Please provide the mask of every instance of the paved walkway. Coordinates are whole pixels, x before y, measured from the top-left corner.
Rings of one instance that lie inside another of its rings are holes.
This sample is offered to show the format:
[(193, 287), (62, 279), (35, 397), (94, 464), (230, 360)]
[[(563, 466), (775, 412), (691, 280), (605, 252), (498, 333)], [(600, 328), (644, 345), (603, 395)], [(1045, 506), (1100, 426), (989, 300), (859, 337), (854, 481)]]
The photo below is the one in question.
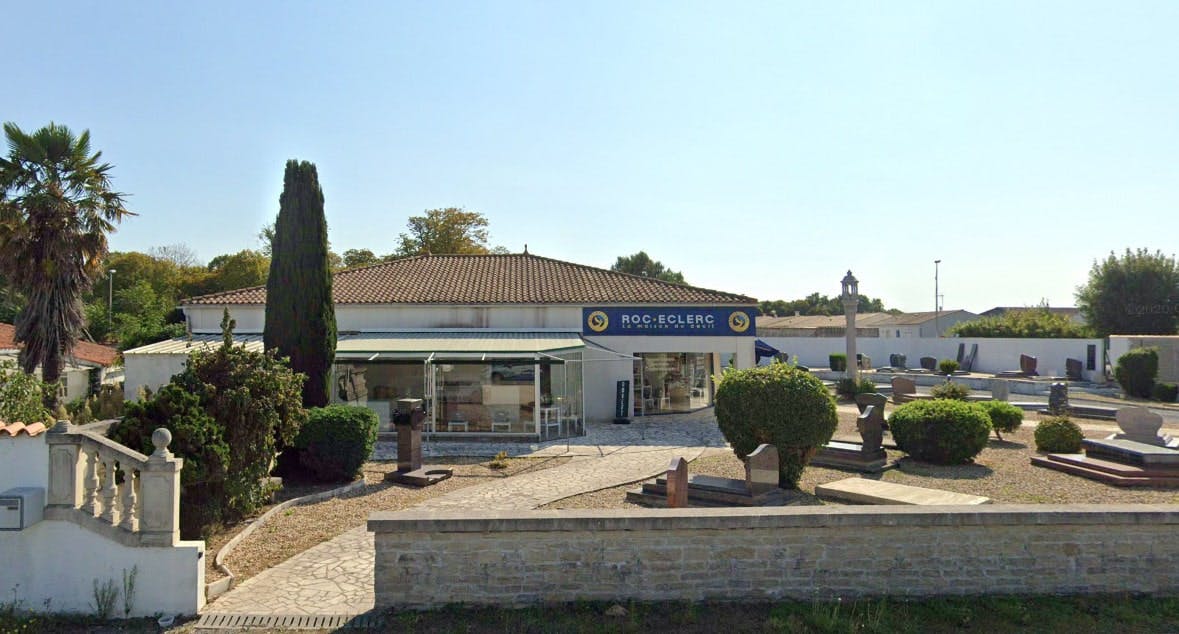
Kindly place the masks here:
[[(673, 457), (695, 458), (708, 448), (726, 447), (711, 409), (680, 416), (661, 416), (638, 419), (630, 425), (589, 424), (586, 437), (544, 443), (535, 447), (514, 445), (516, 455), (567, 456), (573, 459), (562, 466), (464, 488), (428, 500), (417, 508), (452, 509), (529, 510), (563, 498), (650, 478), (664, 471)], [(374, 541), (363, 525), (327, 541), (249, 579), (208, 605), (203, 614), (242, 614), (275, 616), (361, 614), (374, 608), (373, 577)], [(474, 445), (458, 446), (432, 442), (426, 451), (431, 455), (492, 455), (506, 445)]]

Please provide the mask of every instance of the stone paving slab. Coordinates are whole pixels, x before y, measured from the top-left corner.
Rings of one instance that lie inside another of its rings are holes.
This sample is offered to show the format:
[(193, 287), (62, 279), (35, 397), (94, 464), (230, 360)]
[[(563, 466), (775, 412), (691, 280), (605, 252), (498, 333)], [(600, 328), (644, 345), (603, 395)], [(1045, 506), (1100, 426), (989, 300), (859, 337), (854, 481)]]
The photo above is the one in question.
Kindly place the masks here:
[[(428, 500), (413, 508), (454, 509), (528, 510), (570, 496), (648, 479), (664, 472), (674, 456), (693, 460), (709, 448), (718, 449), (726, 446), (710, 409), (682, 416), (662, 416), (639, 419), (630, 425), (588, 424), (586, 437), (548, 442), (526, 455), (536, 456), (567, 456), (573, 459), (557, 467), (460, 489)], [(209, 604), (202, 614), (299, 615), (359, 614), (374, 609), (373, 572), (374, 551), (372, 534), (361, 525), (250, 578)], [(477, 455), (495, 455), (489, 447)]]
[(892, 505), (963, 505), (986, 504), (992, 502), (989, 498), (941, 490), (898, 484), (863, 478), (854, 477), (816, 486), (815, 491), (817, 496), (824, 499), (831, 499), (858, 504)]

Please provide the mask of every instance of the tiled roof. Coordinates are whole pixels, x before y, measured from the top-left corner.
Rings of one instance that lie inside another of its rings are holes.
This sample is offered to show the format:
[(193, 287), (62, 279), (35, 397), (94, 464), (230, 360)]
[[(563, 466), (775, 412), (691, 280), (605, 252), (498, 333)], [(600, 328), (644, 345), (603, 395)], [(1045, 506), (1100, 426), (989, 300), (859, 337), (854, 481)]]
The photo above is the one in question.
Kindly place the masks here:
[(42, 422), (37, 422), (27, 425), (21, 422), (7, 423), (0, 421), (0, 436), (6, 436), (14, 437), (23, 433), (28, 436), (34, 437), (46, 431), (46, 427)]
[[(525, 253), (500, 255), (426, 255), (409, 257), (386, 263), (336, 272), (333, 279), (333, 299), (338, 304), (705, 304), (755, 304), (756, 300), (746, 296), (705, 289), (566, 262)], [(190, 298), (181, 302), (188, 305), (265, 304), (266, 288), (260, 286)]]
[[(105, 367), (111, 365), (117, 358), (119, 352), (115, 348), (89, 342), (78, 341), (67, 356), (67, 360), (72, 359), (88, 362)], [(18, 345), (14, 342), (15, 330), (13, 325), (0, 322), (0, 349), (18, 349)]]
[[(846, 327), (846, 316), (841, 314), (829, 316), (817, 315), (790, 316), (782, 317), (762, 316), (756, 317), (756, 324), (759, 329), (783, 329), (792, 328), (797, 329)], [(918, 325), (935, 320), (935, 312), (929, 312), (903, 313), (896, 315), (888, 313), (861, 313), (856, 316), (856, 328)], [(950, 309), (939, 312), (942, 318), (967, 311)]]

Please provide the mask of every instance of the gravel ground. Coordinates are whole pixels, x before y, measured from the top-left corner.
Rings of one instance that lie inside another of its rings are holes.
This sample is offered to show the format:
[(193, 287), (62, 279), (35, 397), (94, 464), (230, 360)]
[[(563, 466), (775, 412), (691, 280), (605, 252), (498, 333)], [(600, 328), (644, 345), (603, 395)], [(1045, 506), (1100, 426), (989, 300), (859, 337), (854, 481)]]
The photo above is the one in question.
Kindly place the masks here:
[[(1024, 423), (1016, 432), (1004, 434), (1003, 442), (992, 437), (987, 446), (971, 464), (951, 466), (932, 465), (905, 458), (903, 453), (889, 450), (889, 458), (900, 459), (900, 466), (877, 475), (857, 473), (811, 466), (805, 469), (799, 487), (804, 494), (803, 503), (824, 504), (813, 496), (816, 485), (852, 477), (869, 477), (895, 483), (989, 497), (996, 503), (1064, 504), (1069, 503), (1103, 504), (1130, 503), (1179, 504), (1179, 490), (1122, 488), (1031, 465), (1030, 458), (1036, 455), (1033, 433), (1039, 415), (1026, 413)], [(636, 489), (639, 485), (626, 485), (565, 499), (541, 507), (546, 509), (637, 508), (625, 500), (626, 491)], [(689, 474), (703, 474), (740, 479), (744, 479), (744, 465), (730, 450), (712, 450), (689, 464)], [(1109, 425), (1111, 421), (1087, 421), (1078, 419), (1088, 437), (1101, 439), (1112, 432), (1101, 428)], [(842, 411), (836, 437), (855, 437), (855, 414)]]
[[(286, 509), (270, 519), (236, 546), (226, 562), (238, 583), (303, 551), (364, 523), (372, 512), (401, 510), (415, 505), (431, 497), (476, 484), (564, 464), (569, 458), (508, 458), (505, 470), (490, 469), (487, 458), (447, 458), (445, 463), (431, 461), (430, 465), (453, 468), (454, 476), (433, 486), (418, 488), (384, 481), (385, 474), (396, 470), (396, 462), (371, 462), (364, 465), (365, 489), (354, 495)], [(217, 551), (250, 522), (244, 522), (214, 535), (206, 543), (206, 584), (225, 576), (212, 565)], [(298, 487), (299, 494), (304, 495), (343, 485)]]

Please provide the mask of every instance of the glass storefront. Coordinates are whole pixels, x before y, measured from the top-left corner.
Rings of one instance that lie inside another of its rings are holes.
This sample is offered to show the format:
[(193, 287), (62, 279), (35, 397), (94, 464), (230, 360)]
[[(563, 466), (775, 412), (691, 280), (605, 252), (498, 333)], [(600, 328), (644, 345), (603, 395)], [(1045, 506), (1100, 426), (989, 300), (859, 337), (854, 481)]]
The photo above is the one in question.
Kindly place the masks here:
[(639, 416), (662, 413), (689, 412), (712, 405), (712, 384), (710, 378), (712, 370), (712, 353), (636, 353), (637, 359), (634, 363), (634, 399), (635, 415)]
[(494, 434), (539, 436), (543, 439), (579, 435), (584, 432), (581, 355), (580, 351), (557, 354), (544, 354), (535, 359), (514, 358), (494, 360), (460, 358), (394, 362), (339, 362), (335, 364), (335, 387), (332, 401), (368, 407), (378, 414), (381, 432), (394, 432), (391, 420), (398, 398), (422, 398), (428, 411), (424, 431), (429, 434)]

